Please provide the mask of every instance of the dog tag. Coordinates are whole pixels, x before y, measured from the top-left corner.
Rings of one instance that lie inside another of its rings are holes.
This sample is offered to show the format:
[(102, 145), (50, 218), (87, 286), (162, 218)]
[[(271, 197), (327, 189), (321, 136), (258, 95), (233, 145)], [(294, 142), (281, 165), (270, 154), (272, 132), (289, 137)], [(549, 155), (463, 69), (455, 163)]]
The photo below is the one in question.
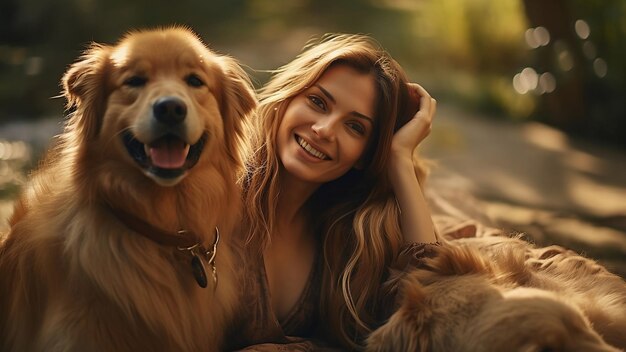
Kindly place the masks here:
[(215, 261), (216, 255), (216, 244), (215, 244), (212, 251), (206, 251), (207, 261), (210, 266), (212, 272), (214, 285), (214, 290), (216, 289), (218, 281), (217, 272)]
[(206, 288), (208, 283), (206, 271), (204, 264), (202, 260), (196, 253), (192, 252), (193, 256), (191, 262), (192, 269), (194, 277), (196, 281), (201, 288)]
[(212, 262), (211, 266), (213, 278), (214, 286), (214, 291), (217, 288), (218, 280), (216, 265), (213, 263)]

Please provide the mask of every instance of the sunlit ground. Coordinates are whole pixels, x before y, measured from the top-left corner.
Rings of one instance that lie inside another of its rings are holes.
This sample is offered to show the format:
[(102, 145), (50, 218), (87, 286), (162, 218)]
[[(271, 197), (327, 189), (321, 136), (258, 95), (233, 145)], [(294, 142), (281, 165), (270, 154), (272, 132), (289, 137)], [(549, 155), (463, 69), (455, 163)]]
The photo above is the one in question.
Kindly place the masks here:
[[(622, 152), (568, 137), (560, 131), (538, 123), (514, 123), (481, 117), (444, 105), (439, 109), (435, 127), (424, 152), (427, 156), (436, 160), (438, 164), (432, 175), (430, 187), (432, 191), (450, 196), (468, 216), (480, 217), (507, 232), (522, 231), (539, 244), (561, 244), (594, 258), (599, 259), (614, 271), (626, 277), (626, 155)], [(467, 200), (467, 195), (473, 195), (478, 199), (471, 202)]]

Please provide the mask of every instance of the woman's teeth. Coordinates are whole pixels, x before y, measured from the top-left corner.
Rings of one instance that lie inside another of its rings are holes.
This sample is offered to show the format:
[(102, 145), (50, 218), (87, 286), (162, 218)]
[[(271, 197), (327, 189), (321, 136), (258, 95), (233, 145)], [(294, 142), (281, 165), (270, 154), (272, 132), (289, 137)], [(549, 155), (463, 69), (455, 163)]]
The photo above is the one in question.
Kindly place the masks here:
[(300, 137), (296, 135), (296, 140), (299, 145), (310, 154), (322, 160), (326, 160), (331, 159), (323, 153), (319, 151), (314, 148)]

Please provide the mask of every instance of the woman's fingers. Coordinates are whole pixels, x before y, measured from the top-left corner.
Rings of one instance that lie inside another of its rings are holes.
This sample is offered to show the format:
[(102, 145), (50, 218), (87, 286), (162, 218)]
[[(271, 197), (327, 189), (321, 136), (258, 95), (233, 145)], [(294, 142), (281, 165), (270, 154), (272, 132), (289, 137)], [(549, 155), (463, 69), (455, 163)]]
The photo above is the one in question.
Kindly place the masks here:
[(437, 103), (436, 99), (432, 98), (431, 97), (430, 111), (431, 121), (433, 117), (434, 118), (436, 111)]
[(430, 134), (432, 127), (432, 121), (434, 117), (436, 110), (436, 100), (430, 96), (430, 94), (420, 85), (412, 82), (411, 87), (414, 93), (420, 96), (420, 109), (414, 117), (415, 121), (416, 119), (422, 127), (420, 133), (415, 137), (419, 137), (417, 138), (418, 144), (427, 136)]
[(415, 117), (421, 112), (422, 113), (422, 117), (428, 120), (432, 120), (436, 110), (436, 100), (430, 96), (430, 94), (420, 85), (416, 83), (408, 83), (409, 92), (411, 99), (419, 99), (419, 109)]
[(414, 149), (430, 134), (432, 127), (432, 122), (436, 109), (436, 102), (424, 88), (418, 84), (414, 83), (408, 83), (409, 97), (413, 102), (419, 102), (419, 109), (411, 119), (401, 128), (396, 133), (392, 142), (394, 150), (400, 154), (411, 155)]

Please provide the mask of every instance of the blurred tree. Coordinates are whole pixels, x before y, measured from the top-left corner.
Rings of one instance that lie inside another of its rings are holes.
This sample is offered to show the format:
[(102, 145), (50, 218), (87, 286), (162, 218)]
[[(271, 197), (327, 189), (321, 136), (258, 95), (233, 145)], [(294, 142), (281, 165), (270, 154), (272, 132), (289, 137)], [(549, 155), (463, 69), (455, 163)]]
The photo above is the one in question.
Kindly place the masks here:
[(531, 30), (541, 27), (547, 29), (550, 44), (536, 47), (534, 65), (537, 72), (551, 72), (556, 78), (556, 89), (551, 93), (541, 95), (541, 105), (537, 114), (545, 121), (565, 130), (597, 139), (609, 140), (626, 146), (626, 80), (625, 71), (626, 65), (624, 44), (626, 40), (626, 2), (619, 0), (593, 1), (536, 0), (523, 0)]
[[(557, 77), (560, 87), (552, 93), (545, 96), (545, 100), (548, 112), (547, 120), (561, 127), (570, 129), (581, 125), (586, 113), (586, 103), (584, 97), (584, 59), (573, 30), (573, 20), (568, 2), (564, 0), (553, 0), (549, 1), (537, 0), (524, 0), (525, 9), (531, 26), (547, 28), (550, 42), (554, 45), (538, 47), (537, 72), (559, 71)], [(554, 67), (556, 62), (559, 67)]]

